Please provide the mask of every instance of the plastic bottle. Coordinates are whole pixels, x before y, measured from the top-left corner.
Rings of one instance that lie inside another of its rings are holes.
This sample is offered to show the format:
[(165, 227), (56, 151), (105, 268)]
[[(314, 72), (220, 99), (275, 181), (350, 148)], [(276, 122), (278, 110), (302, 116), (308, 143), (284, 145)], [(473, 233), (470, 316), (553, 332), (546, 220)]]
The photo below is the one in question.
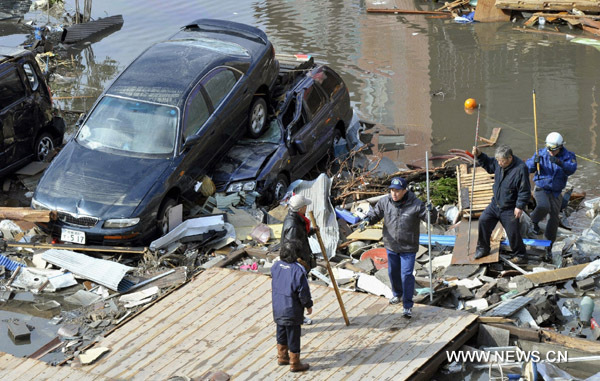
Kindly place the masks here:
[(584, 296), (581, 301), (580, 304), (580, 312), (579, 316), (581, 321), (586, 323), (590, 321), (594, 308), (594, 301), (588, 296)]

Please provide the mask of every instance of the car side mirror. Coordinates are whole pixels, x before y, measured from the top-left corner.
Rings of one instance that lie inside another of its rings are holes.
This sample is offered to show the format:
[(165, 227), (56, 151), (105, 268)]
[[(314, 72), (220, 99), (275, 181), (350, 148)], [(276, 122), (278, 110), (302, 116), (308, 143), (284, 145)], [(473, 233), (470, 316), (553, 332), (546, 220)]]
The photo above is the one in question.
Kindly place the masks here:
[(77, 128), (81, 127), (82, 124), (85, 119), (87, 114), (85, 113), (81, 113), (75, 125), (76, 125)]
[(304, 141), (300, 140), (295, 140), (293, 143), (293, 145), (295, 149), (295, 154), (299, 154), (301, 155), (306, 153), (307, 151)]
[(200, 142), (202, 137), (199, 135), (191, 135), (185, 139), (185, 141), (183, 145), (183, 150), (186, 150), (190, 148), (195, 145), (196, 145)]

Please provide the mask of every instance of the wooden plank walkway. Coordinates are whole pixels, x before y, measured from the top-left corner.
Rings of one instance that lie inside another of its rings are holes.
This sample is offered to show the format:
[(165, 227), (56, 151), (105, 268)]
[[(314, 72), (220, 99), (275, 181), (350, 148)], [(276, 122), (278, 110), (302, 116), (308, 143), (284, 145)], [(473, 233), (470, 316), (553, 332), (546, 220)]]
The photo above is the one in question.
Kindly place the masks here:
[[(389, 379), (400, 380), (413, 377), (447, 346), (461, 344), (461, 332), (472, 329), (478, 316), (464, 312), (421, 305), (415, 305), (411, 321), (401, 317), (401, 307), (389, 305), (387, 299), (363, 293), (341, 291), (351, 325), (345, 326), (333, 289), (312, 284), (314, 325), (303, 326), (302, 347), (302, 359), (310, 363), (311, 369), (303, 374), (290, 374), (288, 366), (277, 366), (276, 358), (275, 325), (272, 318), (270, 276), (219, 268), (213, 268), (206, 271), (187, 284), (164, 298), (100, 341), (97, 345), (110, 348), (109, 352), (92, 365), (79, 368), (87, 373), (82, 379), (125, 379), (129, 380), (166, 379), (173, 376), (199, 377), (207, 372), (221, 370), (238, 380), (255, 379), (347, 380), (372, 379)], [(63, 367), (63, 373), (78, 371)], [(41, 378), (24, 376), (28, 380)]]
[(38, 380), (76, 380), (80, 381), (95, 380), (106, 380), (105, 376), (87, 373), (80, 369), (75, 369), (67, 366), (59, 367), (52, 366), (42, 361), (31, 359), (16, 357), (12, 355), (0, 352), (0, 380), (21, 380), (25, 381)]

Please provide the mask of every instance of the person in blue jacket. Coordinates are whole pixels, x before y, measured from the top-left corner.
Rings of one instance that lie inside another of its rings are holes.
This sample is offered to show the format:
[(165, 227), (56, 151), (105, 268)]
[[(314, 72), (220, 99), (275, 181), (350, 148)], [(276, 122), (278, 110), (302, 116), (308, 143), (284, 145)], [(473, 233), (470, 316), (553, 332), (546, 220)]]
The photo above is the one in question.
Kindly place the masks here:
[[(546, 146), (538, 151), (530, 158), (525, 162), (528, 168), (530, 173), (535, 173), (534, 178), (535, 185), (534, 190), (534, 197), (536, 201), (536, 206), (531, 215), (535, 233), (541, 235), (541, 230), (538, 224), (542, 220), (548, 215), (548, 220), (544, 234), (546, 239), (554, 243), (559, 225), (559, 215), (562, 202), (561, 193), (566, 186), (568, 176), (572, 175), (577, 169), (577, 163), (575, 154), (564, 147), (564, 140), (560, 133), (556, 132), (552, 132), (546, 138)], [(547, 249), (546, 256), (546, 260), (551, 260), (551, 246)]]
[(277, 326), (276, 335), (279, 365), (290, 365), (291, 372), (299, 372), (309, 370), (309, 364), (300, 362), (300, 347), (301, 325), (304, 319), (304, 308), (307, 312), (307, 316), (311, 314), (313, 304), (307, 278), (307, 272), (305, 267), (297, 261), (297, 255), (302, 249), (302, 243), (293, 239), (283, 243), (280, 252), (280, 260), (275, 262), (271, 268), (272, 282), (272, 303), (274, 320)]

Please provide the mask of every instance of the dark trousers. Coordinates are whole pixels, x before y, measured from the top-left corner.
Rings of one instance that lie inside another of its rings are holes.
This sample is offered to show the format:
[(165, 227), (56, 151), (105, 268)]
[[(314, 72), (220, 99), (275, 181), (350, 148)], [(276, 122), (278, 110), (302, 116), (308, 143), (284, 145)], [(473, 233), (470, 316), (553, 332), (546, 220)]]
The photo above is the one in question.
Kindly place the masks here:
[(277, 344), (283, 345), (287, 345), (290, 352), (295, 353), (300, 353), (300, 348), (301, 326), (297, 325), (286, 326), (277, 324), (277, 329), (276, 334)]
[(510, 245), (511, 250), (518, 255), (526, 255), (526, 248), (523, 242), (520, 232), (519, 220), (514, 217), (514, 209), (500, 210), (493, 201), (484, 211), (479, 219), (478, 230), (478, 241), (477, 246), (486, 252), (490, 252), (490, 243), (491, 235), (498, 221), (500, 221), (506, 232)]
[(562, 200), (560, 193), (556, 198), (551, 192), (546, 192), (542, 189), (538, 189), (536, 188), (534, 192), (534, 197), (536, 200), (536, 207), (530, 216), (533, 223), (538, 223), (548, 215), (548, 220), (544, 235), (547, 240), (554, 242), (556, 238), (557, 232), (559, 225), (559, 216)]
[(403, 307), (408, 309), (413, 307), (413, 296), (415, 285), (415, 279), (413, 275), (416, 253), (397, 253), (388, 249), (387, 248), (388, 266), (388, 273), (394, 297), (402, 297), (403, 303)]

